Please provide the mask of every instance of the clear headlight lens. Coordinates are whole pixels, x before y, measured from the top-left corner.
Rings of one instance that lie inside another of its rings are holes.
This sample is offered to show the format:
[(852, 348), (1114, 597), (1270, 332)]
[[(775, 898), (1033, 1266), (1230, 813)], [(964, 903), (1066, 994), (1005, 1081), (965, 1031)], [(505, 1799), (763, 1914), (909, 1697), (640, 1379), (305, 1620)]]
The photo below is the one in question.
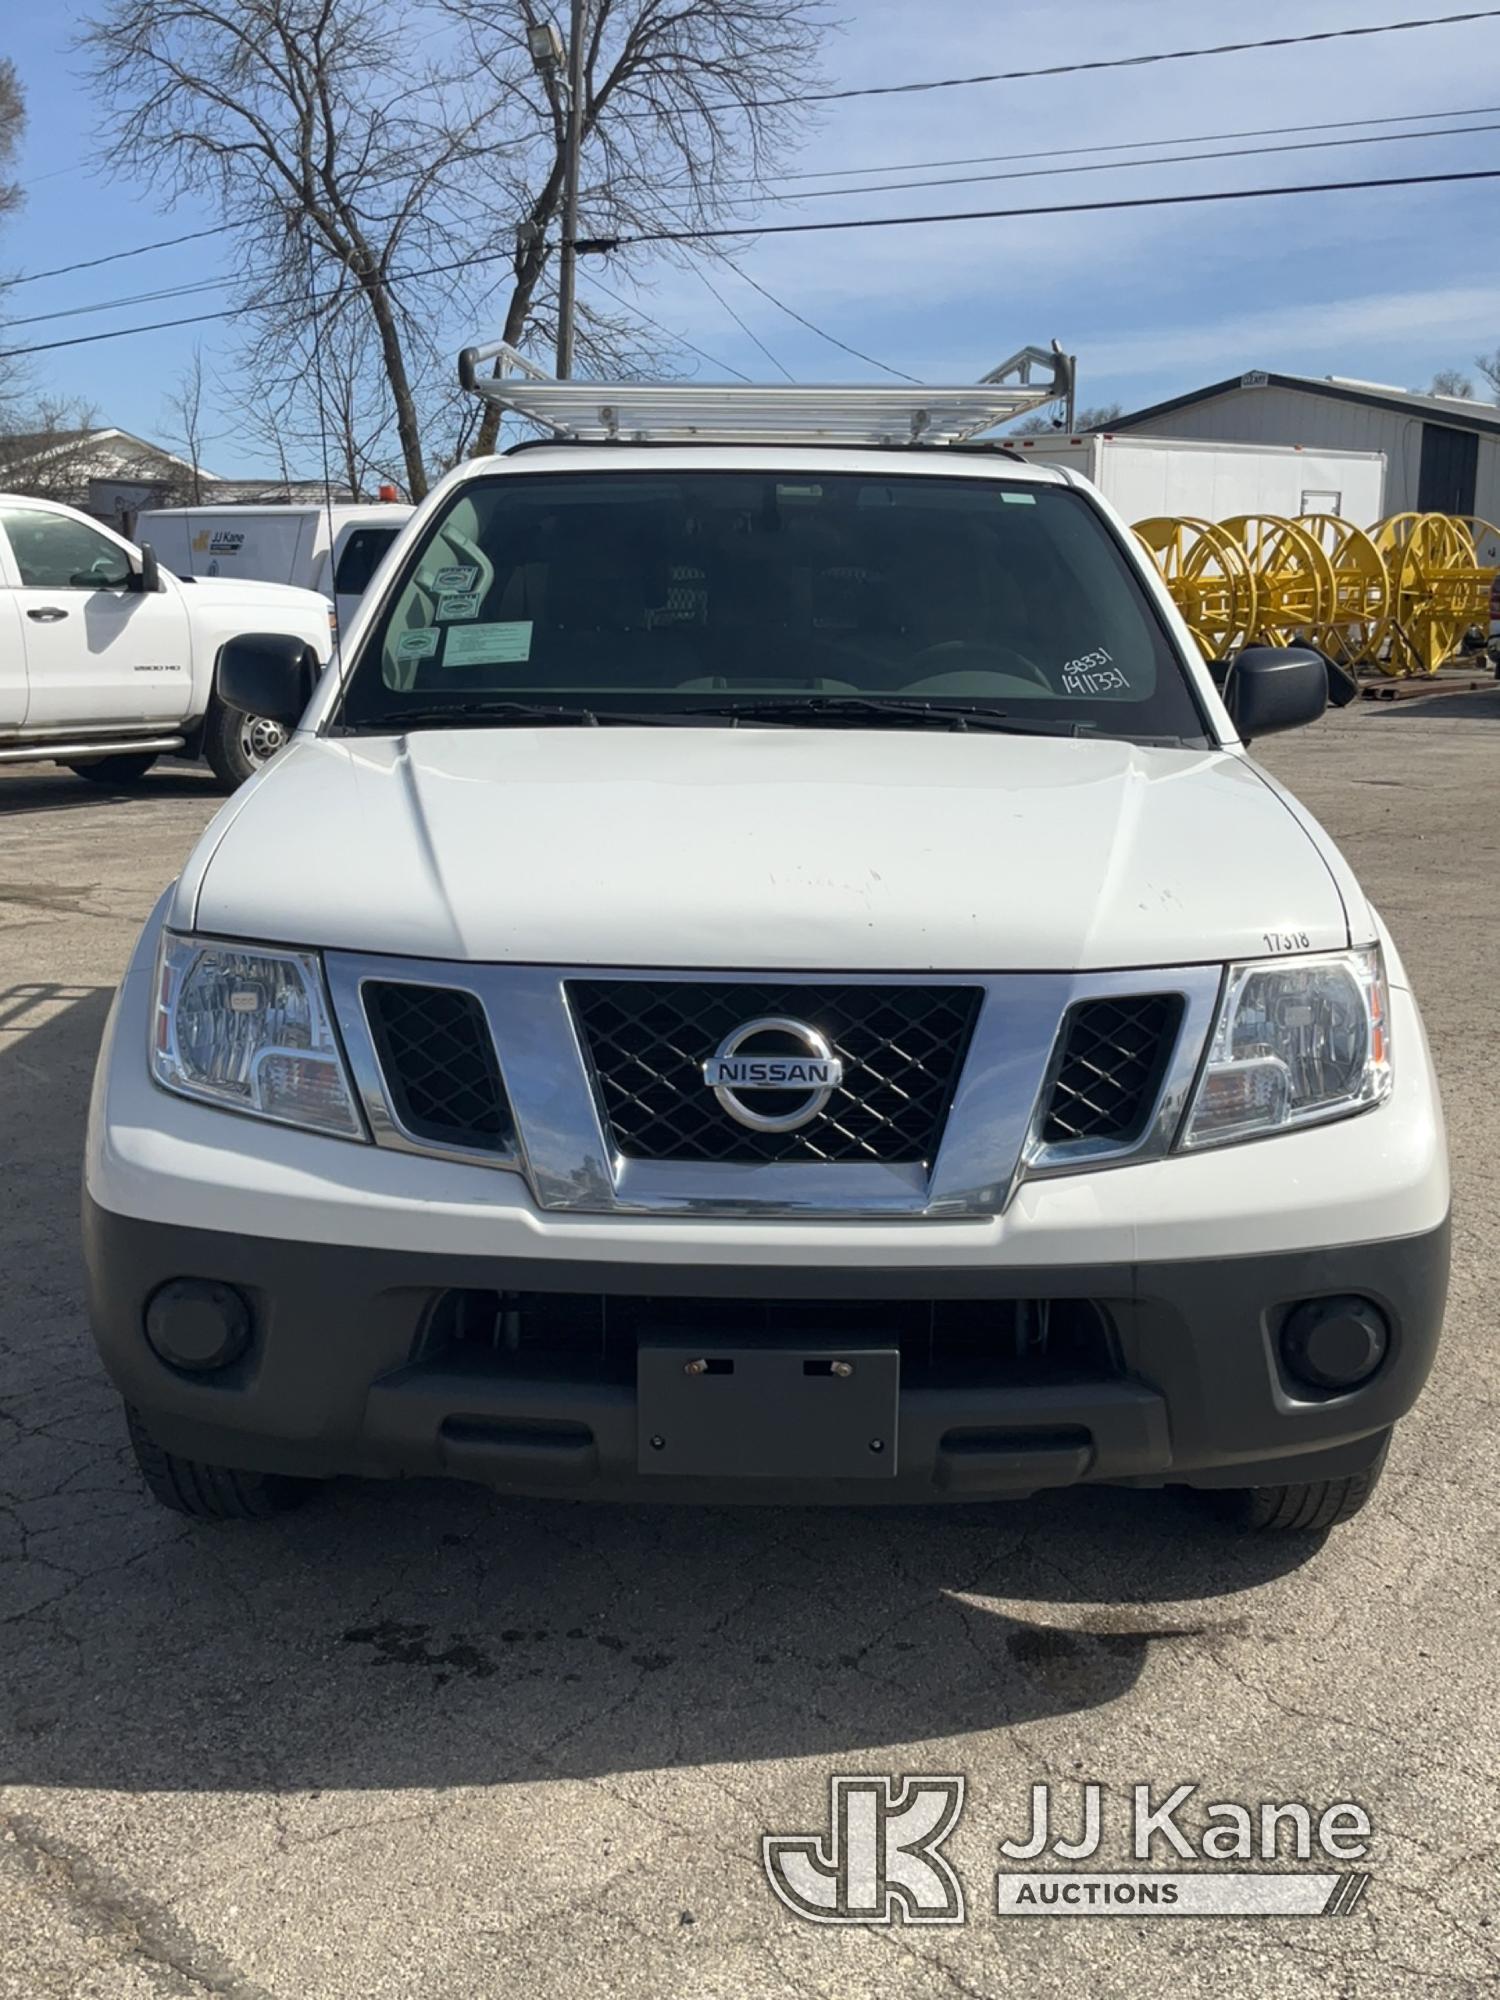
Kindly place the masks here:
[(1209, 1054), (1180, 1144), (1199, 1148), (1252, 1137), (1352, 1113), (1385, 1098), (1392, 1086), (1388, 998), (1378, 949), (1286, 961), (1232, 964)]
[(319, 966), (312, 954), (207, 943), (164, 932), (159, 952), (151, 1060), (153, 1076), (164, 1087), (192, 1098), (325, 1133), (360, 1139), (364, 1134), (334, 1032)]

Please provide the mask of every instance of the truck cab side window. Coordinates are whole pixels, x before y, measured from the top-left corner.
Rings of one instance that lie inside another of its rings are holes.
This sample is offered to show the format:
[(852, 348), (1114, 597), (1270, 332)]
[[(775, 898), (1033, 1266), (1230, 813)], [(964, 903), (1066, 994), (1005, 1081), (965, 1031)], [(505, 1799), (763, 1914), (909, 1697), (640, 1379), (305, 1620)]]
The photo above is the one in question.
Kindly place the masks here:
[(347, 536), (339, 553), (334, 588), (339, 596), (363, 594), (379, 564), (399, 532), (399, 528), (358, 528)]
[(128, 584), (131, 571), (128, 556), (116, 543), (83, 522), (39, 510), (17, 508), (0, 511), (0, 521), (13, 553), (22, 586), (63, 590), (120, 589)]

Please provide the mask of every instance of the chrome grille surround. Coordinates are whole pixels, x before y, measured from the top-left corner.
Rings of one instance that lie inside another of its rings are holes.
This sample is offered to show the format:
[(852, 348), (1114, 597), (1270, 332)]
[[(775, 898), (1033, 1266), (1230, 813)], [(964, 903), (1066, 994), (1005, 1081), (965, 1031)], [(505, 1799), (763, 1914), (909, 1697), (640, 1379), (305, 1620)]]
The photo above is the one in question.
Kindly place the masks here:
[[(1180, 1124), (1212, 1024), (1224, 973), (1219, 965), (1097, 973), (847, 973), (474, 964), (332, 952), (324, 954), (332, 1004), (359, 1095), (377, 1146), (520, 1173), (539, 1209), (553, 1212), (751, 1218), (980, 1219), (1000, 1214), (1023, 1179), (1108, 1167), (1165, 1155)], [(939, 1146), (932, 1162), (667, 1161), (624, 1158), (613, 1143), (567, 992), (571, 982), (693, 980), (709, 985), (978, 987), (982, 996)], [(502, 1154), (434, 1143), (403, 1128), (386, 1089), (361, 1000), (364, 983), (391, 981), (457, 987), (477, 998), (488, 1021), (515, 1127), (514, 1151)], [(1071, 1008), (1098, 998), (1179, 995), (1182, 1019), (1149, 1116), (1128, 1143), (1089, 1138), (1050, 1143), (1042, 1135), (1051, 1089), (1063, 1056), (1063, 1031)]]

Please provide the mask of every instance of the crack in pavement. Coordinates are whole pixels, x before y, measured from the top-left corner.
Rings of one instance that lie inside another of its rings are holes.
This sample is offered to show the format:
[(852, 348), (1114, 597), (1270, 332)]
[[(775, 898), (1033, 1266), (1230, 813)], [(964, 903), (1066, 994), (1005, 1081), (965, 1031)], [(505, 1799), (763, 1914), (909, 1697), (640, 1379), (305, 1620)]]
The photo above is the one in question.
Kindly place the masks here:
[(8, 1813), (0, 1817), (0, 1862), (9, 1854), (37, 1885), (58, 1895), (83, 1926), (111, 1948), (121, 1961), (133, 1961), (160, 1991), (176, 2000), (276, 2000), (269, 1991), (240, 1973), (220, 1952), (197, 1937), (159, 1904), (127, 1885), (76, 1847), (48, 1833), (27, 1817)]

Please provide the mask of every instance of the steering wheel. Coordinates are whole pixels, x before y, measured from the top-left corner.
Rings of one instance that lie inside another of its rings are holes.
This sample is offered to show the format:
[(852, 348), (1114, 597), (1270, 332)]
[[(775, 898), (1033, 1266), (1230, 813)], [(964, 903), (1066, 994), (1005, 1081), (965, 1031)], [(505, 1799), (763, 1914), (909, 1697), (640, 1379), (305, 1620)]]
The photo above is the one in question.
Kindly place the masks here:
[(1057, 692), (1044, 668), (1022, 652), (1004, 645), (956, 639), (940, 642), (925, 648), (915, 656), (914, 666), (937, 668), (944, 662), (943, 671), (933, 671), (921, 679), (910, 682), (902, 691), (906, 693), (919, 693), (929, 680), (943, 679), (970, 661), (1011, 677), (1030, 679), (1050, 694)]

